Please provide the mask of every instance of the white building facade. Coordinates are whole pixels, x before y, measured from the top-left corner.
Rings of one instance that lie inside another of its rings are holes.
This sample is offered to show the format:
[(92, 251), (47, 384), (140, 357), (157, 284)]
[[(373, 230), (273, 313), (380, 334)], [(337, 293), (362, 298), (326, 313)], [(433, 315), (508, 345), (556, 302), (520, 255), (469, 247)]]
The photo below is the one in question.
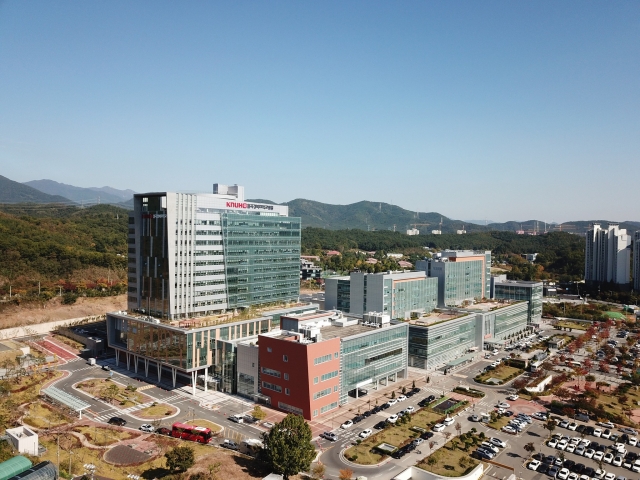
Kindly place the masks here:
[(620, 229), (618, 224), (611, 223), (607, 228), (601, 228), (600, 224), (593, 224), (586, 233), (585, 254), (585, 282), (610, 282), (618, 284), (626, 284), (630, 283), (631, 236), (627, 234), (626, 229)]

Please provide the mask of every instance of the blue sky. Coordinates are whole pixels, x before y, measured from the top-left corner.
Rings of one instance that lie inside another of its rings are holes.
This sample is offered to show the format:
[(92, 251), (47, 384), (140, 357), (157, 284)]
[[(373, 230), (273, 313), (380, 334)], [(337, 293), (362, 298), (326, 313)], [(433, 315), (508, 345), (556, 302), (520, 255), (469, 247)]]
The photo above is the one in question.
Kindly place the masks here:
[(267, 198), (279, 202), (299, 198), (344, 204), (364, 200), (382, 201), (421, 211), (437, 211), (452, 218), (505, 220), (538, 218), (549, 222), (584, 219), (639, 220), (640, 187), (640, 2), (497, 2), (329, 2), (297, 2), (25, 1), (0, 0), (0, 174), (19, 181), (47, 178), (83, 187), (106, 185), (137, 190), (211, 191), (212, 182), (243, 184), (249, 198)]

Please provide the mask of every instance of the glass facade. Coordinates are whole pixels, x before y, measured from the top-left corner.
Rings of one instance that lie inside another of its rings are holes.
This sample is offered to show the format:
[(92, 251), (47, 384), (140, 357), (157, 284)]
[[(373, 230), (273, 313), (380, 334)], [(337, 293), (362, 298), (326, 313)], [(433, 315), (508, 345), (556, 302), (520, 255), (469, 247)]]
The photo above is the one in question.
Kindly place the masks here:
[(409, 366), (427, 369), (432, 369), (465, 354), (472, 348), (477, 347), (482, 337), (482, 324), (478, 322), (475, 314), (470, 314), (456, 319), (448, 320), (428, 326), (410, 325), (408, 342), (409, 354)]
[(337, 303), (336, 308), (341, 311), (348, 313), (350, 312), (350, 279), (339, 279), (337, 282)]
[(488, 314), (496, 316), (491, 323), (495, 324), (493, 336), (495, 340), (506, 340), (515, 335), (525, 330), (527, 326), (528, 306), (527, 302), (522, 302), (506, 306)]
[(257, 304), (298, 299), (299, 293), (301, 231), (299, 218), (223, 213), (222, 218), (226, 281), (229, 308), (245, 307)]
[(405, 372), (407, 367), (407, 340), (408, 324), (394, 324), (390, 326), (375, 330), (370, 333), (363, 334), (352, 337), (341, 338), (340, 366), (341, 373), (340, 405), (347, 402), (348, 392), (366, 384), (375, 383), (392, 375)]
[(476, 261), (452, 262), (442, 262), (444, 269), (443, 297), (445, 306), (456, 306), (469, 299), (482, 299), (485, 295), (485, 286), (483, 282), (484, 270), (483, 261)]
[[(437, 278), (428, 278), (405, 281), (392, 281), (392, 306), (393, 304), (392, 318), (396, 319), (401, 318), (409, 318), (409, 312), (416, 310), (420, 310), (426, 312), (430, 312), (436, 308), (437, 304), (437, 288), (438, 282)], [(386, 284), (385, 286), (385, 295), (386, 293)]]
[(521, 300), (529, 301), (528, 314), (528, 324), (539, 324), (542, 316), (543, 283), (539, 282), (526, 283), (514, 281), (515, 282), (495, 283), (494, 288), (494, 295), (496, 299)]

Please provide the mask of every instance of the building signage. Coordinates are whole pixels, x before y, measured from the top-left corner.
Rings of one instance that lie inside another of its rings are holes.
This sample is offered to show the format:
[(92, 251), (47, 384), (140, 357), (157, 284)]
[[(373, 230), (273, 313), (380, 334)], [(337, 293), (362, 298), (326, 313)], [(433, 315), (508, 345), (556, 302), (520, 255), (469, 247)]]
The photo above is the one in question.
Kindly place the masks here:
[(142, 218), (152, 219), (157, 218), (166, 218), (167, 215), (165, 214), (157, 214), (145, 213), (147, 214), (142, 214)]
[(270, 210), (274, 210), (273, 205), (266, 205), (243, 202), (226, 201), (226, 207), (229, 208), (239, 209)]

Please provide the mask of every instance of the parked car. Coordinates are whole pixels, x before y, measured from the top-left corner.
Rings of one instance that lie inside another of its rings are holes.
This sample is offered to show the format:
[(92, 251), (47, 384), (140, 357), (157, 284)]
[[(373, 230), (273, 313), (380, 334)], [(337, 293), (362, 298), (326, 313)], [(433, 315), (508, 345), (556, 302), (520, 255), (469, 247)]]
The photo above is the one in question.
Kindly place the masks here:
[(399, 417), (397, 414), (394, 414), (387, 418), (387, 422), (392, 423), (396, 423)]
[(334, 442), (338, 440), (338, 436), (335, 433), (331, 432), (324, 432), (321, 436), (326, 439)]
[(432, 429), (436, 432), (440, 432), (444, 430), (445, 426), (445, 425), (438, 423), (434, 425)]
[(170, 436), (171, 434), (171, 430), (165, 427), (161, 427), (156, 430), (157, 435), (158, 434)]
[(154, 433), (155, 430), (153, 426), (149, 424), (143, 424), (139, 427), (139, 431), (140, 430), (147, 433)]
[(491, 437), (489, 440), (492, 444), (501, 448), (506, 448), (507, 444), (503, 441), (498, 438), (494, 437)]
[(123, 418), (117, 417), (113, 417), (108, 420), (108, 424), (120, 426), (125, 426), (127, 422)]
[(538, 468), (541, 464), (541, 462), (537, 460), (532, 460), (527, 466), (527, 468), (534, 471), (538, 469)]
[(372, 429), (364, 429), (359, 435), (359, 437), (365, 439), (363, 438), (368, 438), (372, 433)]
[(238, 444), (232, 440), (226, 439), (222, 442), (221, 446), (228, 449), (237, 451), (238, 449)]
[(342, 429), (347, 429), (353, 426), (354, 422), (350, 420), (346, 420), (341, 426)]
[(509, 404), (505, 402), (501, 402), (497, 404), (498, 409), (499, 408), (506, 408), (504, 409), (510, 408), (510, 404)]
[(455, 421), (453, 418), (447, 417), (443, 420), (443, 424), (446, 426), (452, 425)]

